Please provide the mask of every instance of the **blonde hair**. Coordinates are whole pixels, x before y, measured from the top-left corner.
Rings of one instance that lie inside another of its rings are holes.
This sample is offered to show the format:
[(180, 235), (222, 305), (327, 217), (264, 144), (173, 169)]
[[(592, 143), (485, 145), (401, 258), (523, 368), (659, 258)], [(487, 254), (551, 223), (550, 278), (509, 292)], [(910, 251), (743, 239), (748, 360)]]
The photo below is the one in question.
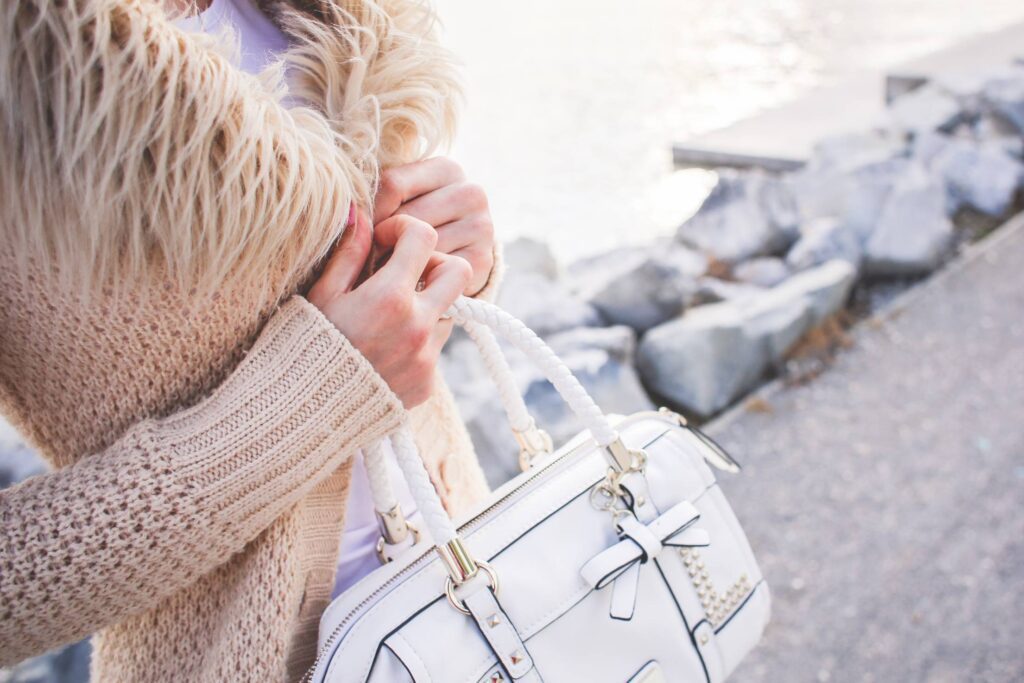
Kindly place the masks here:
[(296, 3), (275, 7), (276, 16), (298, 44), (286, 57), (298, 74), (292, 93), (313, 105), (289, 109), (280, 104), (285, 92), (280, 64), (256, 78), (239, 71), (212, 37), (185, 35), (175, 28), (155, 0), (26, 0), (4, 3), (0, 15), (4, 39), (0, 52), (0, 145), (8, 157), (0, 162), (2, 237), (24, 263), (39, 262), (68, 288), (123, 292), (159, 279), (202, 294), (214, 292), (226, 282), (259, 289), (295, 281), (325, 254), (341, 231), (351, 201), (370, 206), (381, 166), (406, 161), (446, 142), (452, 133), (456, 87), (450, 60), (433, 40), (433, 15), (424, 5), (406, 0)]

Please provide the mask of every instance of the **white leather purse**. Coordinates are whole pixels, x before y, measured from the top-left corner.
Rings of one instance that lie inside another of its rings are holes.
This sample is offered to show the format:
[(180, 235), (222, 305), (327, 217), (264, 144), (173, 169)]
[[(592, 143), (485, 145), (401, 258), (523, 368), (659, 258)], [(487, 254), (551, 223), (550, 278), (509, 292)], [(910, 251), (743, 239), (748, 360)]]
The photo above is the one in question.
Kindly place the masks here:
[[(494, 683), (503, 681), (594, 682), (723, 681), (760, 638), (770, 614), (770, 595), (744, 534), (707, 464), (729, 471), (739, 471), (733, 460), (681, 417), (666, 410), (636, 414), (611, 423), (552, 351), (523, 324), (488, 303), (462, 298), (452, 307), (451, 316), (466, 328), (481, 348), (523, 451), (524, 472), (498, 489), (473, 513), (456, 524), (447, 516), (418, 456), (410, 432), (401, 429), (391, 442), (429, 535), (416, 543), (395, 502), (378, 449), (366, 449), (366, 461), (382, 531), (381, 556), (392, 559), (333, 601), (321, 617), (318, 659), (306, 679), (332, 683), (431, 682)], [(491, 330), (521, 349), (545, 374), (588, 428), (556, 452), (527, 413)]]

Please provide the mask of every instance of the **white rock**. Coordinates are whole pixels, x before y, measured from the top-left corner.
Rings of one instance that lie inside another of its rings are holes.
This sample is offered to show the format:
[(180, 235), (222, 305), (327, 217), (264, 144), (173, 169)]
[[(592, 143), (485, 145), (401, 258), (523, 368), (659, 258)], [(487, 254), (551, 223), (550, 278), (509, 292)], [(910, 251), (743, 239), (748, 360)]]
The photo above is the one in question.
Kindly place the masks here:
[(683, 243), (699, 249), (724, 262), (735, 263), (755, 256), (775, 253), (785, 249), (796, 237), (797, 216), (795, 203), (787, 185), (779, 180), (760, 173), (739, 174), (722, 171), (717, 185), (693, 217), (682, 224), (677, 232), (676, 238)]
[(678, 257), (674, 258), (666, 254), (653, 254), (630, 269), (612, 278), (589, 298), (589, 302), (612, 324), (628, 325), (639, 333), (679, 315), (697, 288), (693, 265)]
[(887, 200), (876, 225), (865, 246), (864, 265), (869, 274), (879, 276), (907, 276), (927, 273), (938, 266), (950, 247), (953, 236), (953, 226), (947, 215), (945, 193), (941, 180), (934, 178), (919, 164), (915, 164), (898, 180)]
[(993, 78), (984, 85), (982, 93), (983, 101), (990, 111), (1001, 117), (1008, 123), (1013, 125), (1020, 134), (1024, 135), (1024, 69), (1017, 69)]
[(823, 138), (815, 144), (808, 165), (814, 171), (830, 171), (845, 172), (866, 166), (882, 163), (900, 154), (905, 146), (904, 141), (898, 136), (890, 134), (883, 130), (846, 133)]
[(498, 304), (541, 336), (576, 327), (598, 326), (602, 323), (598, 312), (590, 305), (570, 293), (561, 285), (538, 273), (523, 273), (509, 272), (502, 285), (499, 295)]
[(637, 356), (637, 366), (647, 385), (662, 396), (690, 411), (706, 416), (721, 410), (754, 386), (772, 364), (780, 361), (806, 332), (840, 309), (846, 301), (855, 279), (855, 269), (846, 261), (836, 260), (795, 275), (770, 290), (761, 290), (754, 295), (691, 309), (680, 318), (651, 329), (642, 339)]
[(998, 148), (987, 146), (979, 146), (969, 141), (953, 140), (934, 157), (931, 165), (944, 179), (948, 195), (947, 210), (952, 214), (965, 205), (992, 216), (1001, 216), (1007, 211), (1024, 175), (1024, 165)]
[(933, 84), (926, 84), (898, 98), (889, 105), (888, 115), (891, 123), (898, 130), (914, 133), (940, 130), (951, 131), (963, 118), (964, 112), (957, 99), (941, 88)]
[(510, 272), (523, 273), (537, 273), (552, 281), (559, 277), (559, 266), (549, 246), (544, 242), (528, 237), (520, 237), (503, 245), (503, 254), (506, 266)]
[(906, 158), (896, 157), (840, 170), (808, 168), (791, 175), (788, 180), (795, 196), (803, 225), (818, 218), (836, 218), (846, 227), (850, 229), (863, 241), (870, 234), (897, 179), (905, 172), (909, 162)]
[(782, 259), (775, 257), (758, 257), (739, 264), (734, 268), (732, 274), (737, 281), (751, 284), (761, 287), (771, 287), (785, 280), (790, 274), (790, 269)]
[(973, 134), (975, 139), (982, 144), (1000, 149), (1011, 157), (1018, 159), (1024, 158), (1024, 140), (1013, 126), (1000, 117), (990, 114), (982, 114), (973, 125)]
[(764, 288), (748, 283), (732, 282), (709, 276), (705, 276), (697, 279), (697, 289), (694, 293), (689, 305), (692, 306), (744, 299), (756, 296), (764, 291)]
[(861, 239), (856, 229), (836, 218), (825, 217), (811, 220), (801, 227), (801, 236), (786, 255), (786, 262), (790, 268), (798, 271), (813, 267), (834, 259), (843, 259), (855, 267), (859, 267), (862, 253)]
[(744, 330), (743, 318), (735, 304), (724, 302), (691, 309), (681, 318), (652, 329), (642, 338), (637, 355), (637, 366), (647, 386), (673, 403), (699, 415), (708, 416), (724, 408), (735, 398), (756, 384), (770, 361), (767, 347)]
[(795, 299), (802, 296), (807, 297), (810, 307), (811, 318), (810, 322), (812, 326), (818, 325), (845, 305), (857, 276), (857, 269), (844, 259), (835, 259), (791, 276), (772, 291), (785, 298)]
[(777, 287), (766, 292), (759, 296), (736, 303), (743, 320), (743, 329), (746, 334), (764, 347), (767, 360), (771, 362), (779, 362), (814, 323), (814, 315), (811, 298), (796, 289)]
[(584, 300), (589, 299), (593, 294), (606, 286), (608, 282), (634, 268), (650, 256), (649, 246), (635, 245), (586, 257), (570, 263), (566, 269), (563, 282), (569, 291)]

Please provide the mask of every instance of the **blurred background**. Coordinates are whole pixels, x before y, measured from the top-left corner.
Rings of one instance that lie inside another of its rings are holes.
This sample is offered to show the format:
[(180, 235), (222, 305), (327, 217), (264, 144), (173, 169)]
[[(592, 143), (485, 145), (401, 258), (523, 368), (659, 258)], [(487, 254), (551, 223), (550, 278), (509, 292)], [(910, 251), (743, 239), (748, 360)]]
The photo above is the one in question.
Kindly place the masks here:
[[(733, 677), (739, 681), (1024, 681), (1024, 419), (1024, 219), (1020, 219), (1024, 161), (1024, 3), (1007, 0), (681, 0), (489, 3), (437, 0), (448, 42), (465, 65), (466, 109), (454, 155), (487, 191), (509, 270), (499, 303), (543, 335), (607, 412), (626, 413), (666, 405), (700, 423), (746, 467), (721, 482), (748, 534), (772, 590), (774, 617), (764, 640)], [(517, 446), (505, 429), (498, 399), (469, 340), (456, 334), (441, 361), (492, 485), (517, 475)], [(531, 411), (559, 444), (580, 428), (537, 372), (512, 353), (510, 359)], [(0, 681), (87, 681), (88, 642), (0, 671)], [(42, 471), (42, 466), (13, 430), (0, 421), (0, 488)]]

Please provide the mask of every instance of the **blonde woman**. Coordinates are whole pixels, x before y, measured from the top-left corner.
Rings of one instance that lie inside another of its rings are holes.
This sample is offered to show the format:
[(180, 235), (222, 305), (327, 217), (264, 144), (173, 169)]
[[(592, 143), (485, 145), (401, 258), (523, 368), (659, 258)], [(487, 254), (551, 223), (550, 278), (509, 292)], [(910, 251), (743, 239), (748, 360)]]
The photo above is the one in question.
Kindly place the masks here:
[[(295, 680), (314, 659), (317, 621), (330, 597), (367, 571), (366, 492), (357, 461), (360, 447), (411, 421), (429, 473), (450, 510), (458, 513), (487, 490), (448, 392), (435, 376), (437, 357), (451, 327), (440, 316), (459, 294), (489, 296), (496, 284), (492, 229), (484, 195), (447, 159), (423, 159), (451, 136), (457, 92), (448, 56), (435, 42), (431, 13), (413, 0), (221, 0), (167, 5), (154, 0), (21, 0), (2, 3), (0, 18), (0, 409), (54, 468), (0, 494), (0, 667), (94, 633), (93, 678), (99, 681)], [(363, 279), (372, 243), (390, 257)]]

